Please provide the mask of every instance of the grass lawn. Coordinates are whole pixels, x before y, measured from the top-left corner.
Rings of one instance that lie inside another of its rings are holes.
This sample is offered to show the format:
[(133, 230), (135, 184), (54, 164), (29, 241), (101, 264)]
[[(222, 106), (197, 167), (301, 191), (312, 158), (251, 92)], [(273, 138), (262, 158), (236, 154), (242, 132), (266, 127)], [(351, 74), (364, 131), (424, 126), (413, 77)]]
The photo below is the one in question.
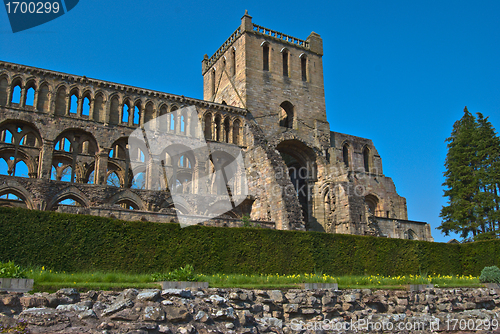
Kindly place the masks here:
[[(437, 287), (481, 287), (479, 279), (473, 276), (433, 275), (408, 275), (391, 277), (376, 275), (354, 276), (334, 276), (322, 274), (269, 275), (218, 274), (214, 275), (192, 274), (192, 280), (209, 282), (209, 287), (223, 288), (268, 289), (282, 289), (301, 288), (301, 283), (338, 283), (340, 289), (406, 289), (408, 284), (433, 284)], [(35, 280), (34, 290), (52, 292), (64, 287), (74, 287), (80, 291), (97, 290), (120, 290), (126, 288), (160, 288), (151, 275), (147, 274), (129, 274), (117, 272), (68, 273), (54, 272), (43, 267), (38, 269), (27, 270), (28, 277)]]

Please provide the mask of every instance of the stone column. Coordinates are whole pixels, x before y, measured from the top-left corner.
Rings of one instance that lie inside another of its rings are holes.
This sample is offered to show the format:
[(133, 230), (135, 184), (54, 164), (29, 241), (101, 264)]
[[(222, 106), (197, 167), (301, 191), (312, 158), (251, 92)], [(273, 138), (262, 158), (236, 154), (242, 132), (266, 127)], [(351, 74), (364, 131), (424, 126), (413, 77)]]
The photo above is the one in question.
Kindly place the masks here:
[(89, 120), (93, 120), (94, 118), (94, 106), (95, 108), (94, 104), (95, 98), (89, 98), (89, 113), (88, 118)]
[(66, 107), (65, 114), (67, 116), (69, 115), (69, 111), (71, 106), (71, 96), (70, 94), (66, 94), (65, 99), (65, 103)]
[(229, 123), (228, 136), (227, 142), (232, 144), (233, 142), (233, 126), (234, 124), (233, 119), (230, 119)]
[(207, 180), (203, 177), (206, 175), (205, 166), (201, 164), (197, 161), (197, 163), (195, 167), (194, 165), (193, 172), (192, 180), (193, 188), (193, 194), (205, 194), (206, 192), (206, 188), (204, 182)]
[(51, 180), (52, 160), (55, 142), (54, 141), (45, 139), (42, 146), (40, 153), (39, 160), (38, 174), (38, 178), (47, 180)]
[(7, 98), (6, 105), (7, 107), (11, 106), (12, 96), (13, 93), (12, 84), (9, 87), (8, 85), (7, 92)]
[(21, 87), (21, 96), (19, 104), (21, 108), (24, 108), (26, 104), (26, 98), (27, 92), (26, 85), (25, 87)]
[(83, 105), (83, 97), (78, 97), (77, 95), (77, 117), (82, 117)]
[(38, 87), (38, 88), (35, 92), (33, 104), (34, 109), (37, 110), (38, 110), (38, 102), (39, 96), (41, 92), (41, 87)]
[(146, 109), (144, 104), (143, 106), (142, 102), (141, 105), (139, 109), (139, 126), (143, 126), (144, 125), (145, 113)]
[(174, 133), (176, 134), (180, 134), (181, 132), (181, 123), (180, 125), (181, 116), (177, 109), (174, 113), (175, 124), (175, 128)]
[(101, 148), (100, 153), (99, 151), (96, 155), (96, 166), (94, 170), (95, 180), (95, 184), (104, 185), (106, 185), (107, 181), (106, 176), (107, 178), (108, 163), (108, 159), (111, 148)]

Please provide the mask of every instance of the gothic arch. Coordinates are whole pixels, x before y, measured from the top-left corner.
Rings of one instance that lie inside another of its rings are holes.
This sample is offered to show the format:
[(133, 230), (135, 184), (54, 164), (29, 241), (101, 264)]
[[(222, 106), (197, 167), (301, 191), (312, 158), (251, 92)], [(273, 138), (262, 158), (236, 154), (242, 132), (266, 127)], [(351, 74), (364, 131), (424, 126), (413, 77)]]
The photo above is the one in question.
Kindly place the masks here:
[(123, 201), (128, 201), (135, 204), (137, 206), (138, 210), (145, 210), (144, 204), (141, 198), (130, 190), (126, 189), (118, 193), (111, 197), (108, 201), (108, 203), (112, 205)]
[(4, 195), (5, 194), (11, 193), (15, 195), (21, 199), (26, 205), (28, 209), (34, 209), (35, 207), (33, 204), (31, 196), (32, 196), (32, 194), (26, 190), (23, 186), (16, 181), (14, 180), (7, 180), (4, 184), (0, 185), (0, 196)]
[(87, 197), (84, 193), (74, 186), (70, 186), (61, 191), (53, 197), (53, 199), (49, 202), (47, 206), (47, 210), (53, 210), (54, 206), (61, 201), (67, 199), (72, 199), (79, 203), (83, 207), (90, 207), (91, 204)]

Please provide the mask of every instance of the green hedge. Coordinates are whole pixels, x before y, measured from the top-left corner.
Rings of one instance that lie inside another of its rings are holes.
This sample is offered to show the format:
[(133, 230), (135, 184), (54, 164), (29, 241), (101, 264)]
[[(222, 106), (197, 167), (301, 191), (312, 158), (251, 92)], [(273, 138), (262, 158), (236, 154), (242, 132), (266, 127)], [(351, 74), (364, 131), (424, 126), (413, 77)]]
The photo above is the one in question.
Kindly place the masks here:
[(246, 228), (224, 228), (193, 226), (181, 229), (178, 224), (166, 224), (143, 222), (129, 222), (99, 217), (20, 209), (0, 208), (0, 262), (10, 260), (25, 266), (44, 266), (53, 270), (70, 272), (99, 270), (104, 271), (114, 270), (137, 273), (160, 272), (176, 269), (187, 264), (192, 264), (198, 271), (206, 274), (223, 273), (270, 273), (291, 274), (320, 272), (333, 275), (356, 274), (373, 274), (394, 275), (427, 273), (479, 275), (484, 266), (499, 265), (500, 241), (486, 241), (460, 245), (348, 235)]

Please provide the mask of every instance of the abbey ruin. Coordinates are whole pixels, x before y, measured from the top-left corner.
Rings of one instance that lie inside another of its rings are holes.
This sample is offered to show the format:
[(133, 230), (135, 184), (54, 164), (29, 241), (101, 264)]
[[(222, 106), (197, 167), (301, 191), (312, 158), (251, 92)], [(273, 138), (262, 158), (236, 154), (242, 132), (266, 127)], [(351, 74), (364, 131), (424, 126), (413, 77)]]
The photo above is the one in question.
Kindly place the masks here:
[[(237, 172), (225, 181), (237, 195), (245, 194), (241, 203), (227, 212), (203, 223), (218, 226), (242, 226), (242, 217), (249, 216), (253, 224), (261, 227), (288, 230), (316, 231), (432, 241), (430, 225), (408, 220), (405, 198), (399, 196), (392, 180), (383, 174), (381, 158), (371, 140), (331, 131), (326, 116), (322, 61), (323, 49), (321, 36), (313, 32), (304, 41), (254, 24), (247, 13), (242, 17), (241, 24), (211, 57), (205, 55), (202, 65), (204, 99), (202, 100), (6, 62), (0, 62), (0, 173), (0, 205), (102, 216), (128, 220), (163, 222), (175, 222), (178, 214), (202, 216), (199, 195), (211, 206), (221, 205), (221, 186), (210, 177), (210, 172), (234, 159), (234, 152), (243, 151), (245, 175)], [(210, 159), (206, 160), (196, 152), (175, 154), (183, 142), (170, 143), (160, 155), (168, 172), (170, 188), (154, 186), (151, 174), (154, 169), (144, 151), (128, 152), (128, 136), (147, 123), (160, 133), (171, 134), (189, 141), (206, 140), (210, 147)], [(182, 205), (172, 203), (172, 195), (182, 198)], [(196, 108), (197, 115), (182, 111), (191, 106)]]

